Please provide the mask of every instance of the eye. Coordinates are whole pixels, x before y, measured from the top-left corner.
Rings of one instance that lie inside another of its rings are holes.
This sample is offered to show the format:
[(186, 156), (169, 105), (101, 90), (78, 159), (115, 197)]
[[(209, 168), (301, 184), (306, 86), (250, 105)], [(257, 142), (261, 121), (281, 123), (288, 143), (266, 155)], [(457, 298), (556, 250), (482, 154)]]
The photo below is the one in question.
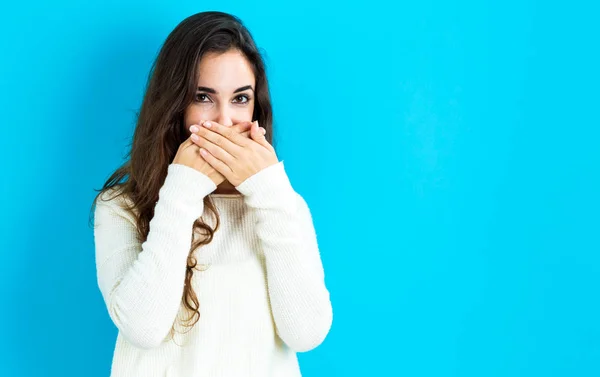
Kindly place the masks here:
[(210, 98), (206, 94), (202, 93), (197, 93), (195, 97), (195, 100), (198, 102), (210, 102)]
[(249, 100), (249, 99), (248, 95), (240, 95), (236, 97), (235, 96), (234, 103), (239, 103), (244, 104), (248, 102)]

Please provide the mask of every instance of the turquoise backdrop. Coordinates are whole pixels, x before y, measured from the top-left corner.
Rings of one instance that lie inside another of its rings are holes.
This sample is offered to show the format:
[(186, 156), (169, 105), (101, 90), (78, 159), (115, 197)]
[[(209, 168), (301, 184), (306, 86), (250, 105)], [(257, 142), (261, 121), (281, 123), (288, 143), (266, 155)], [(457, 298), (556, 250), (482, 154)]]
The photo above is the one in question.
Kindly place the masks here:
[(241, 16), (265, 53), (274, 103), (278, 150), (296, 190), (306, 198), (312, 209), (334, 309), (334, 324), (326, 341), (314, 351), (299, 355), (304, 376), (582, 377), (600, 375), (600, 224), (599, 7), (596, 2), (427, 0), (406, 2), (244, 1), (35, 1), (3, 3), (0, 15), (0, 158), (1, 164), (0, 226), (0, 376), (108, 376), (116, 332), (109, 318), (96, 283), (92, 229), (88, 227), (88, 210), (95, 191), (125, 155), (150, 66), (167, 34), (184, 18), (202, 10), (221, 10)]

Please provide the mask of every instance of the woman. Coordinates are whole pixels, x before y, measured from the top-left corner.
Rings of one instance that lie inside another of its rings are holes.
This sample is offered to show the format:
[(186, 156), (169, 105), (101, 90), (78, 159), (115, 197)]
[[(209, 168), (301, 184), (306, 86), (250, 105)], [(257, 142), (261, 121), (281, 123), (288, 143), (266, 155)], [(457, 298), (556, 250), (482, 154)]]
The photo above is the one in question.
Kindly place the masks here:
[(110, 316), (118, 331), (110, 376), (301, 376), (296, 353), (310, 350), (322, 343), (332, 324), (332, 309), (310, 211), (302, 197), (295, 192), (272, 146), (272, 115), (268, 85), (263, 61), (249, 32), (236, 17), (221, 12), (206, 12), (194, 15), (181, 22), (167, 38), (154, 64), (135, 130), (129, 160), (108, 179), (95, 199), (94, 230), (98, 284)]

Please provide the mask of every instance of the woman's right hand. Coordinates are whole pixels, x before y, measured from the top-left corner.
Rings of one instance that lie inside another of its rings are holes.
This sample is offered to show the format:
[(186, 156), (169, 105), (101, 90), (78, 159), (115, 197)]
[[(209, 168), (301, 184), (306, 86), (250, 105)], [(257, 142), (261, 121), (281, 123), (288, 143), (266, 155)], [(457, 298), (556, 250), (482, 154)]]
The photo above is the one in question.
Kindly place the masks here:
[[(198, 145), (195, 144), (191, 139), (191, 133), (190, 136), (180, 145), (172, 163), (185, 165), (194, 169), (208, 176), (217, 186), (225, 181), (225, 177), (214, 169), (213, 167), (204, 160), (200, 154)], [(243, 122), (230, 126), (244, 136), (249, 137), (250, 133), (251, 122)], [(197, 127), (201, 127), (198, 124)]]

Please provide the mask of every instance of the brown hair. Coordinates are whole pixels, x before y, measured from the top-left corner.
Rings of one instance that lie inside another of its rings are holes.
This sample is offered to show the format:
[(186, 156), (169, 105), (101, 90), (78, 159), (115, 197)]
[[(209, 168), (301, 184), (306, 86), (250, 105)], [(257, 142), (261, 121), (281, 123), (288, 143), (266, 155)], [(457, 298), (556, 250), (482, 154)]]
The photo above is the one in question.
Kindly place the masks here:
[[(256, 80), (254, 118), (266, 131), (267, 141), (273, 145), (272, 118), (272, 109), (264, 62), (250, 33), (237, 17), (223, 12), (202, 12), (186, 18), (169, 34), (152, 67), (134, 133), (130, 151), (126, 154), (126, 162), (109, 177), (97, 194), (92, 205), (92, 212), (98, 198), (105, 192), (113, 188), (117, 188), (115, 197), (124, 195), (131, 200), (132, 206), (129, 210), (136, 220), (139, 241), (143, 243), (148, 237), (149, 223), (152, 218), (160, 189), (166, 178), (168, 167), (174, 158), (179, 146), (187, 137), (184, 121), (184, 112), (193, 100), (197, 89), (199, 61), (208, 52), (224, 53), (234, 48), (242, 52), (252, 66)], [(214, 230), (200, 218), (194, 222), (193, 228), (205, 236), (192, 245), (188, 256), (184, 290), (182, 300), (184, 307), (193, 312), (186, 321), (190, 329), (200, 318), (199, 301), (190, 281), (197, 263), (192, 254), (195, 249), (211, 242), (219, 226), (219, 217), (214, 204), (208, 195), (204, 200), (204, 204), (217, 221)], [(170, 332), (173, 337), (175, 323)]]

